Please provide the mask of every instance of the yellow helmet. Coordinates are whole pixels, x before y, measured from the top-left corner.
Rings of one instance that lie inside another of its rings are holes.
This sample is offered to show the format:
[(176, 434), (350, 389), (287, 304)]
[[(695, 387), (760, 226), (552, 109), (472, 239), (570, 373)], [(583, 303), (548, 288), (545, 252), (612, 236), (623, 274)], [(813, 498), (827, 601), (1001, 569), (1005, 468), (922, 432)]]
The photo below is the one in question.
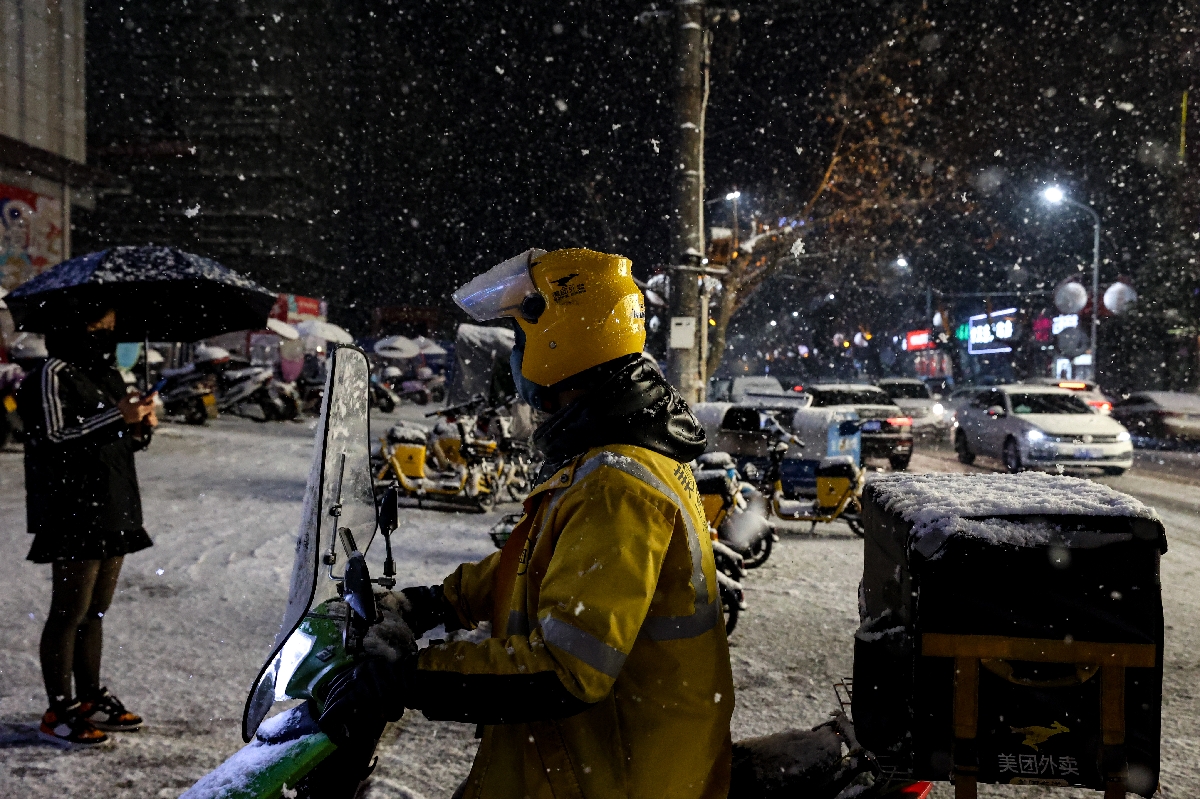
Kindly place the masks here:
[(551, 386), (602, 363), (644, 350), (645, 334), (644, 297), (632, 278), (629, 258), (574, 247), (550, 252), (530, 250), (501, 264), (473, 280), (453, 294), (457, 304), (478, 321), (506, 317), (515, 318), (526, 338), (521, 373), (526, 379), (542, 386)]

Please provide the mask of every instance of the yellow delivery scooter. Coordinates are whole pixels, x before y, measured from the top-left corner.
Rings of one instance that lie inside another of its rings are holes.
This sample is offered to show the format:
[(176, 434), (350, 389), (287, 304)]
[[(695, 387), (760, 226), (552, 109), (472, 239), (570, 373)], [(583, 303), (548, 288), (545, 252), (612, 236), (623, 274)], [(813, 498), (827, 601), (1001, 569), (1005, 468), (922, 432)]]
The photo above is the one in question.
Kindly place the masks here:
[(841, 518), (857, 536), (864, 535), (861, 500), (865, 479), (865, 471), (849, 456), (833, 456), (822, 459), (816, 469), (816, 499), (811, 501), (785, 499), (781, 480), (782, 464), (791, 445), (804, 446), (772, 419), (771, 431), (774, 440), (768, 451), (768, 466), (760, 482), (760, 489), (770, 496), (769, 511), (780, 520), (811, 522), (810, 532), (819, 523), (828, 523)]
[[(472, 432), (475, 419), (473, 413), (480, 403), (480, 397), (466, 403), (436, 412), (430, 416), (439, 416), (452, 426), (458, 437), (429, 433), (417, 427), (398, 425), (391, 428), (381, 443), (382, 462), (375, 476), (377, 481), (388, 481), (390, 472), (400, 488), (399, 502), (404, 505), (445, 510), (482, 512), (490, 509), (496, 501), (495, 470), (489, 466), (494, 462), (498, 446), (497, 442), (476, 438)], [(432, 466), (428, 461), (428, 450), (435, 447), (442, 463)]]

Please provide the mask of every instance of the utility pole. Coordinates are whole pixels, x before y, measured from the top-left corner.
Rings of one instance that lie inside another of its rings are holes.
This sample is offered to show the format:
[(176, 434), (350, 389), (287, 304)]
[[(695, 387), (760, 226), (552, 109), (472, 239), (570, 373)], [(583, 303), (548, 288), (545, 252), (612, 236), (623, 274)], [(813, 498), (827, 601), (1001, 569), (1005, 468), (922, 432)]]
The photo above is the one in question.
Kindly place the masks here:
[[(672, 22), (675, 26), (676, 90), (675, 103), (676, 141), (672, 205), (673, 225), (671, 256), (673, 286), (671, 293), (673, 317), (697, 320), (701, 296), (699, 284), (705, 251), (703, 207), (704, 176), (703, 170), (704, 120), (707, 90), (706, 67), (708, 42), (704, 0), (676, 0)], [(703, 401), (706, 393), (699, 367), (705, 355), (699, 349), (707, 331), (703, 331), (686, 347), (671, 348), (667, 376), (689, 402)]]

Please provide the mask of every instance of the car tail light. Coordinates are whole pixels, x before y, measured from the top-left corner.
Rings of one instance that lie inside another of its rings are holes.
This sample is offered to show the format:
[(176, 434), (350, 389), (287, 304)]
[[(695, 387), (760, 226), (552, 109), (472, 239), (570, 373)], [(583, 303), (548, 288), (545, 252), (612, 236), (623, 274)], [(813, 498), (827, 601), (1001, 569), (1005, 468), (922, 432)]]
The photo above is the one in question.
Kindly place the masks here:
[(792, 391), (795, 392), (803, 392), (803, 386), (793, 386)]
[(912, 421), (911, 417), (891, 417), (886, 420), (888, 424), (897, 427), (912, 426)]
[(1078, 390), (1086, 390), (1088, 386), (1086, 382), (1070, 381), (1060, 381), (1057, 386), (1065, 389)]
[(1112, 410), (1112, 405), (1109, 401), (1092, 400), (1088, 400), (1086, 404), (1102, 412), (1108, 412)]

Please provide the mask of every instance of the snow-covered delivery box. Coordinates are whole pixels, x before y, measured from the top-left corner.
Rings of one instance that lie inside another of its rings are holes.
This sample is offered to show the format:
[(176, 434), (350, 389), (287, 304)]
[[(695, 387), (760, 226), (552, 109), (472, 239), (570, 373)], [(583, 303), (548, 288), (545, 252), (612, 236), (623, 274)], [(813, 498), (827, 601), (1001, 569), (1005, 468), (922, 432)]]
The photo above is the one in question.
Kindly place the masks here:
[(864, 571), (860, 597), (861, 624), (855, 639), (853, 715), (861, 743), (915, 778), (964, 782), (1070, 785), (1117, 791), (1123, 779), (1128, 790), (1149, 797), (1158, 782), (1163, 630), (1158, 558), (1167, 550), (1163, 527), (1155, 512), (1132, 497), (1087, 480), (1037, 473), (895, 475), (869, 481), (864, 491)]

